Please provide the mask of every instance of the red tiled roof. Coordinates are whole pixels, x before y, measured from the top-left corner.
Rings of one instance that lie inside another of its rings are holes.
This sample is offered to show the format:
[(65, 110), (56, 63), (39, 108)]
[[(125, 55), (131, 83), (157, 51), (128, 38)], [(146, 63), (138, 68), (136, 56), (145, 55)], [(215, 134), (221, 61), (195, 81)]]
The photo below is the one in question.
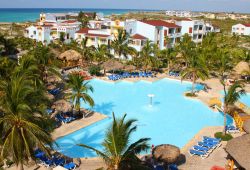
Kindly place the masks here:
[(165, 22), (167, 21), (157, 20), (144, 20), (140, 22), (142, 22), (150, 25), (157, 26), (161, 26), (173, 28), (177, 28), (181, 27), (173, 23)]
[(243, 24), (244, 26), (249, 27), (250, 27), (250, 24), (248, 22), (247, 24)]
[(63, 23), (74, 23), (78, 21), (75, 20), (67, 20), (65, 21), (61, 22)]
[(188, 18), (177, 18), (172, 20), (181, 21), (192, 21), (192, 19)]
[(89, 30), (93, 30), (94, 29), (86, 28), (81, 28), (81, 29), (76, 32), (76, 33), (80, 33), (84, 34), (88, 33)]
[(133, 39), (147, 39), (147, 38), (139, 34), (135, 34), (130, 37)]
[(86, 34), (86, 36), (95, 37), (101, 37), (106, 38), (110, 36), (111, 35), (99, 34), (95, 34), (91, 33), (89, 34), (90, 33)]

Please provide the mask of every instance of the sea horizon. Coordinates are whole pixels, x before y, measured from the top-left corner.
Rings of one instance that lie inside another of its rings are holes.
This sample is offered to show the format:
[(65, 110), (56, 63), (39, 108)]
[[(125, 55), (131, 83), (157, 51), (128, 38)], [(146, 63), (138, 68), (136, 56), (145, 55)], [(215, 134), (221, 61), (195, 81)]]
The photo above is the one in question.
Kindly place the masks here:
[(86, 12), (93, 12), (102, 13), (106, 16), (114, 14), (122, 14), (130, 12), (146, 12), (161, 11), (163, 10), (145, 9), (117, 9), (99, 8), (0, 8), (0, 22), (35, 22), (38, 18), (39, 20), (39, 14), (43, 12), (46, 13), (55, 13), (66, 12), (64, 13), (73, 12), (71, 13), (83, 11)]

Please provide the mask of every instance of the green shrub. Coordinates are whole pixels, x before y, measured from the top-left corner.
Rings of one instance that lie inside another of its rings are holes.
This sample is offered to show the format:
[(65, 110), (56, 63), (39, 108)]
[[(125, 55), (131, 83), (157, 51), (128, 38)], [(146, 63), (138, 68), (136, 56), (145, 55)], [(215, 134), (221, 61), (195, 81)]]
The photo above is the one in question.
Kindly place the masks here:
[(215, 138), (219, 138), (223, 141), (228, 141), (232, 139), (233, 138), (231, 134), (226, 134), (225, 136), (223, 132), (216, 132), (214, 135)]
[(191, 97), (196, 97), (198, 96), (194, 93), (188, 92), (184, 94), (186, 95), (184, 96)]
[(102, 69), (98, 66), (92, 66), (89, 68), (89, 72), (93, 77), (93, 75), (100, 76), (101, 75), (100, 70)]

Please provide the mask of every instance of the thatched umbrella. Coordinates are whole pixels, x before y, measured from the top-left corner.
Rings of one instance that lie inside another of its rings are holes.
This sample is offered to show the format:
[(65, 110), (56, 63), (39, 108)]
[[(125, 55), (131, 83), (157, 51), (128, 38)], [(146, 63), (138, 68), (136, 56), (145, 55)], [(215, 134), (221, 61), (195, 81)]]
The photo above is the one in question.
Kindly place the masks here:
[(135, 70), (137, 68), (135, 66), (131, 65), (126, 65), (124, 68), (125, 70), (130, 71)]
[(58, 76), (52, 75), (50, 77), (49, 75), (46, 79), (47, 82), (50, 83), (56, 83), (61, 81), (61, 80)]
[(250, 119), (245, 121), (244, 120), (243, 128), (246, 133), (250, 134)]
[(164, 144), (156, 146), (153, 150), (153, 158), (157, 160), (159, 162), (163, 162), (169, 164), (176, 162), (178, 158), (180, 155), (180, 149), (177, 147), (173, 145), (167, 144)]
[(250, 134), (247, 134), (242, 136), (229, 140), (231, 141), (228, 141), (226, 146), (226, 150), (230, 156), (232, 156), (237, 163), (242, 167), (246, 169), (250, 169)]
[(105, 62), (101, 65), (104, 70), (108, 71), (115, 70), (119, 70), (124, 68), (124, 65), (116, 60), (109, 60)]
[(236, 74), (241, 75), (245, 73), (246, 72), (250, 72), (250, 68), (248, 63), (246, 62), (240, 61), (242, 62), (240, 62), (235, 66), (233, 70), (234, 70)]
[(50, 94), (51, 93), (46, 93), (47, 98), (50, 100), (54, 100), (55, 99), (54, 95)]
[(55, 85), (51, 84), (47, 86), (47, 89), (50, 90), (55, 89), (57, 87)]
[(70, 50), (66, 51), (59, 55), (58, 57), (60, 60), (73, 61), (77, 61), (82, 57), (80, 53), (74, 50)]
[(60, 100), (59, 100), (53, 103), (52, 108), (52, 109), (56, 109), (56, 113), (59, 112), (68, 112), (72, 110), (72, 104), (69, 102), (63, 99), (62, 99)]

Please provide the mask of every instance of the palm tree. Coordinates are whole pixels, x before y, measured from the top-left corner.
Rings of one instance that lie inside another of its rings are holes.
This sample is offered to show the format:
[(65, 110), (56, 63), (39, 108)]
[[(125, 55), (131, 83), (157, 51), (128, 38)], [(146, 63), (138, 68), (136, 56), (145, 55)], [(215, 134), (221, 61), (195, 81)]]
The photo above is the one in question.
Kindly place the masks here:
[(174, 64), (177, 60), (176, 55), (176, 51), (172, 48), (168, 48), (163, 50), (162, 49), (160, 57), (164, 60), (168, 61), (167, 62), (168, 76), (170, 72), (170, 71), (172, 68)]
[(36, 48), (32, 51), (31, 52), (31, 53), (35, 59), (36, 62), (40, 71), (40, 72), (42, 79), (46, 81), (48, 74), (53, 74), (59, 77), (61, 76), (58, 72), (56, 68), (57, 65), (59, 65), (58, 60), (56, 60), (53, 54), (50, 50), (49, 47), (44, 46), (41, 44), (37, 44)]
[(89, 104), (92, 108), (94, 105), (94, 101), (90, 95), (88, 93), (90, 92), (88, 91), (93, 92), (94, 90), (93, 88), (90, 84), (89, 86), (89, 82), (85, 82), (84, 78), (80, 75), (76, 74), (73, 74), (69, 75), (68, 87), (71, 89), (71, 93), (67, 95), (72, 99), (72, 101), (74, 104), (75, 109), (78, 110), (78, 111), (80, 115), (81, 110), (80, 109), (81, 100), (83, 100), (83, 102)]
[(153, 65), (154, 61), (154, 59), (155, 59), (153, 55), (155, 48), (154, 50), (154, 46), (152, 42), (153, 41), (147, 40), (140, 53), (140, 57), (143, 62), (143, 66), (144, 64), (146, 71), (148, 68), (148, 67)]
[(34, 97), (36, 93), (33, 89), (31, 80), (27, 80), (24, 76), (17, 76), (19, 77), (12, 76), (12, 80), (2, 81), (0, 83), (0, 102), (2, 113), (3, 113), (0, 118), (1, 138), (2, 142), (1, 151), (1, 156), (7, 158), (5, 157), (10, 157), (15, 163), (18, 169), (23, 170), (23, 164), (30, 159), (34, 159), (34, 148), (38, 147), (47, 153), (48, 153), (48, 147), (52, 147), (52, 139), (49, 133), (44, 130), (43, 128), (46, 123), (42, 113), (33, 106), (32, 101), (40, 99), (35, 97)]
[(92, 46), (88, 47), (87, 45), (88, 39), (88, 37), (84, 38), (83, 38), (81, 42), (82, 54), (83, 58), (82, 61), (83, 63), (85, 59), (85, 61), (90, 61), (90, 64), (93, 60), (93, 51), (96, 49)]
[(95, 60), (96, 61), (98, 62), (98, 66), (101, 62), (103, 62), (111, 58), (113, 58), (113, 55), (109, 53), (109, 50), (107, 45), (101, 44), (103, 45), (98, 45), (97, 49), (96, 47), (93, 55)]
[(142, 138), (131, 144), (130, 143), (130, 139), (132, 134), (137, 128), (135, 124), (136, 120), (132, 119), (128, 120), (125, 120), (126, 116), (126, 113), (122, 118), (118, 119), (117, 120), (113, 112), (113, 121), (110, 128), (107, 130), (105, 138), (102, 144), (103, 148), (104, 148), (103, 152), (96, 149), (90, 146), (89, 146), (82, 144), (78, 145), (92, 150), (95, 152), (103, 159), (110, 170), (132, 170), (147, 169), (147, 168), (142, 166), (140, 160), (136, 155), (142, 153), (140, 152), (145, 151), (150, 148), (147, 142), (151, 139), (147, 138)]
[(244, 82), (242, 81), (235, 81), (229, 88), (227, 92), (225, 88), (224, 91), (224, 101), (223, 105), (224, 119), (224, 134), (226, 134), (226, 115), (229, 111), (229, 106), (232, 105), (240, 99), (240, 97), (246, 93), (244, 89)]
[(194, 50), (196, 46), (195, 44), (192, 40), (190, 36), (187, 34), (185, 34), (182, 38), (182, 39), (178, 45), (177, 45), (176, 49), (181, 55), (186, 62), (185, 62), (187, 67), (188, 64), (188, 60), (190, 59), (188, 59), (191, 55), (192, 57), (193, 52), (193, 48)]
[(127, 58), (127, 55), (131, 53), (131, 50), (133, 54), (134, 52), (135, 51), (133, 47), (129, 47), (128, 44), (128, 33), (127, 35), (126, 31), (122, 30), (118, 30), (118, 34), (116, 38), (111, 43), (111, 48), (114, 49), (115, 54), (117, 54), (120, 59), (122, 55)]
[(193, 96), (194, 94), (194, 86), (197, 80), (197, 79), (201, 78), (199, 79), (205, 80), (208, 76), (208, 70), (204, 60), (204, 58), (202, 54), (200, 54), (198, 50), (195, 50), (192, 56), (188, 58), (187, 64), (188, 63), (187, 67), (183, 70), (182, 69), (181, 75), (181, 79), (188, 78), (186, 77), (191, 77), (192, 81), (192, 88), (191, 92)]

